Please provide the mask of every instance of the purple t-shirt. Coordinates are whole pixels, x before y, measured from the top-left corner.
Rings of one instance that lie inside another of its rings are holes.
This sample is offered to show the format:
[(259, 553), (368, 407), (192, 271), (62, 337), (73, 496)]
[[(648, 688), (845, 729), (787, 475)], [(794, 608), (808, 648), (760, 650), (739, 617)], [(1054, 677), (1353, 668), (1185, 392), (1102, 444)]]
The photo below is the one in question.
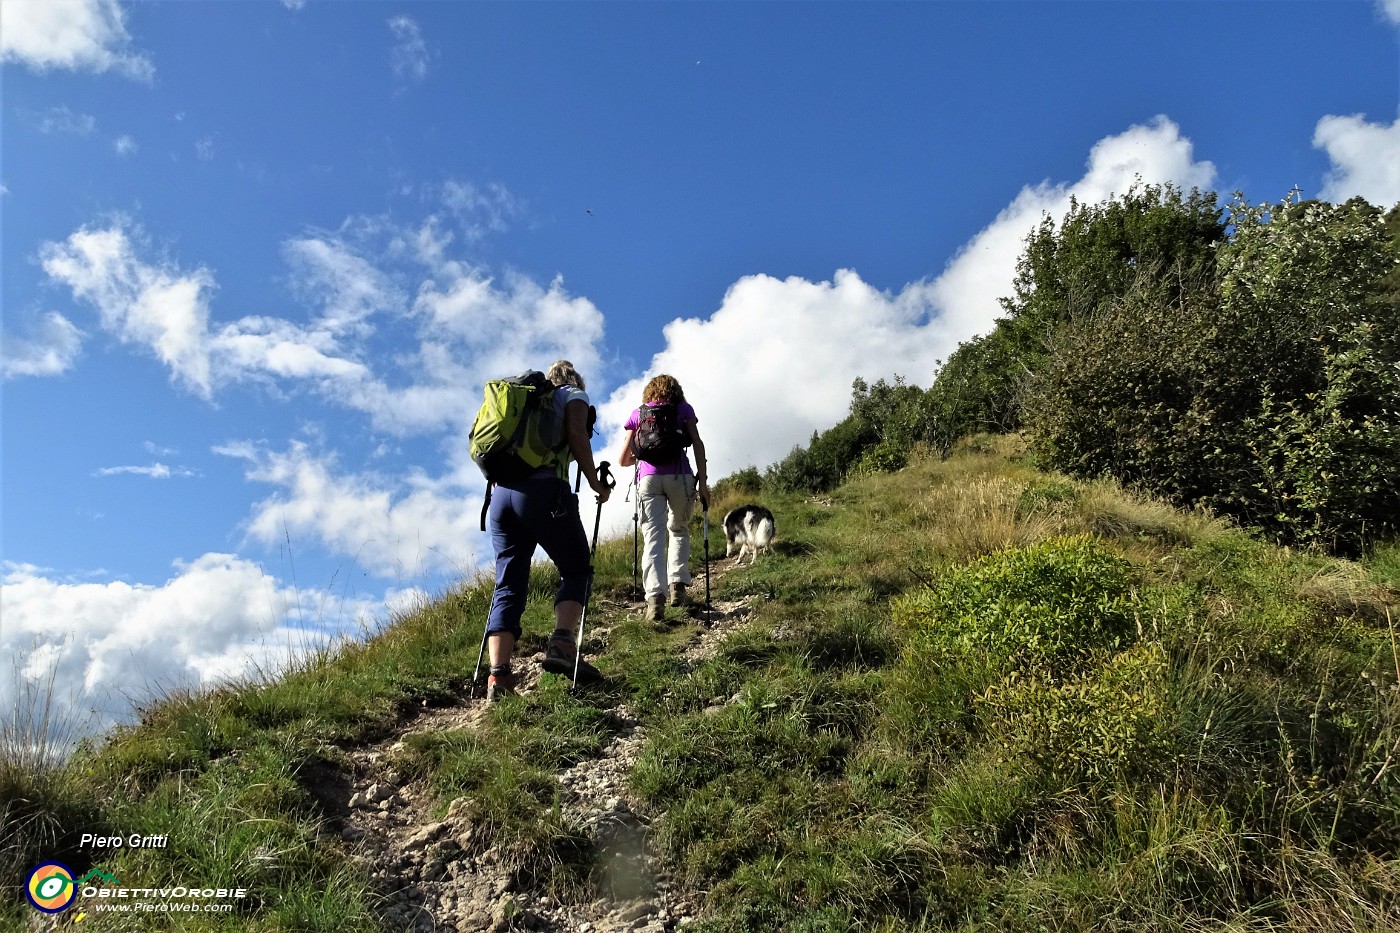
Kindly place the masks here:
[[(638, 459), (639, 476), (660, 475), (692, 475), (692, 470), (687, 453), (683, 451), (678, 464), (658, 466)], [(677, 419), (679, 424), (698, 423), (698, 419), (692, 406), (687, 402), (681, 402), (677, 408)], [(624, 426), (626, 430), (632, 431), (638, 427), (640, 421), (639, 408), (630, 414)], [(652, 406), (661, 403), (644, 403)]]

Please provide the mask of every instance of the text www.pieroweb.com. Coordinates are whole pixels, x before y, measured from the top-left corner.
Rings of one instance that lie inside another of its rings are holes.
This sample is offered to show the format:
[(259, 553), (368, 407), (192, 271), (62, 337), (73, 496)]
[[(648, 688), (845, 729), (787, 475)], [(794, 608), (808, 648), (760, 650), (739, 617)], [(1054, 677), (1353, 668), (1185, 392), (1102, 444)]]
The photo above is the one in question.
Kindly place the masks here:
[(182, 913), (191, 912), (216, 913), (233, 911), (235, 905), (226, 903), (155, 902), (115, 903), (104, 902), (88, 905), (87, 909), (96, 912), (142, 912)]

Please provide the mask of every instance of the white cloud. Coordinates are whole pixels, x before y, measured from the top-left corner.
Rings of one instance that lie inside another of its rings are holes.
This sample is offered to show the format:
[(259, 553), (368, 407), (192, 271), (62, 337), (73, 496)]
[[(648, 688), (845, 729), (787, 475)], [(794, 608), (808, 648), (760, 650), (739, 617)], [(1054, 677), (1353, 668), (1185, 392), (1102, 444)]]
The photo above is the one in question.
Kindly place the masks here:
[(157, 462), (147, 466), (128, 465), (100, 468), (93, 475), (101, 477), (120, 475), (133, 475), (144, 476), (154, 479), (167, 479), (173, 477), (187, 478), (198, 475), (195, 471), (182, 467), (172, 468), (163, 463)]
[(405, 305), (404, 297), (387, 276), (343, 241), (324, 237), (304, 237), (284, 243), (283, 256), (291, 268), (293, 287), (309, 301), (318, 301), (325, 306), (316, 325), (334, 333), (353, 331), (363, 334), (370, 332), (365, 322), (374, 314), (382, 312), (401, 312)]
[(83, 333), (65, 317), (55, 312), (50, 312), (44, 316), (32, 337), (20, 338), (7, 333), (0, 333), (0, 367), (3, 371), (3, 378), (8, 379), (24, 376), (53, 376), (68, 371), (74, 364), (81, 348)]
[[(1358, 195), (1376, 206), (1388, 208), (1400, 201), (1400, 118), (1388, 125), (1368, 123), (1362, 114), (1346, 116), (1325, 116), (1318, 122), (1313, 139), (1314, 146), (1326, 151), (1333, 165), (1326, 176), (1320, 197), (1338, 204)], [(1394, 6), (1400, 9), (1400, 0), (1394, 0)]]
[(0, 32), (0, 60), (22, 63), (40, 74), (52, 68), (101, 72), (113, 70), (139, 80), (149, 81), (154, 76), (154, 66), (144, 54), (130, 50), (131, 38), (126, 29), (124, 11), (115, 0), (7, 0), (0, 7), (3, 28)]
[(496, 182), (483, 187), (467, 182), (451, 180), (443, 184), (442, 195), (443, 204), (454, 215), (467, 238), (472, 241), (479, 240), (489, 233), (500, 232), (507, 229), (509, 221), (523, 213), (523, 205), (508, 189)]
[(76, 297), (91, 303), (98, 310), (102, 327), (123, 342), (149, 347), (177, 378), (200, 395), (208, 398), (211, 387), (210, 360), (207, 340), (208, 296), (214, 286), (213, 276), (206, 268), (184, 273), (168, 262), (154, 264), (143, 261), (136, 253), (137, 244), (120, 223), (100, 231), (84, 227), (61, 243), (47, 243), (39, 250), (44, 269), (50, 277), (69, 286)]
[(203, 161), (212, 161), (216, 153), (214, 137), (207, 134), (197, 139), (194, 146), (197, 158)]
[(210, 398), (214, 389), (228, 382), (271, 377), (305, 380), (360, 383), (370, 377), (364, 365), (342, 358), (334, 336), (323, 329), (304, 329), (278, 318), (248, 317), (211, 333), (209, 301), (216, 284), (208, 269), (182, 270), (171, 261), (149, 261), (139, 254), (148, 247), (139, 231), (120, 221), (104, 229), (81, 228), (62, 243), (47, 243), (39, 250), (47, 275), (70, 288), (75, 297), (96, 307), (102, 328), (124, 342), (150, 348), (178, 380), (201, 397)]
[(306, 0), (281, 0), (282, 4), (287, 8), (291, 10), (299, 10), (304, 8), (306, 4)]
[[(375, 429), (401, 435), (465, 429), (479, 404), (480, 387), (488, 378), (518, 371), (543, 359), (571, 358), (585, 373), (598, 371), (604, 316), (589, 300), (568, 294), (560, 277), (544, 287), (524, 276), (507, 272), (500, 282), (480, 269), (444, 256), (451, 238), (431, 219), (415, 231), (360, 217), (345, 224), (361, 240), (384, 240), (386, 254), (403, 254), (428, 266), (429, 277), (421, 281), (411, 301), (389, 275), (346, 239), (321, 235), (290, 241), (284, 248), (294, 292), (322, 306), (320, 316), (305, 330), (279, 321), (246, 319), (218, 336), (221, 347), (244, 346), (254, 330), (271, 330), (299, 350), (304, 369), (275, 371), (278, 376), (318, 379), (325, 397), (371, 416)], [(417, 333), (418, 347), (390, 360), (373, 354), (367, 347), (381, 316), (401, 334)], [(246, 354), (239, 357), (239, 365), (274, 371), (270, 362), (258, 364)]]
[[(247, 461), (249, 480), (274, 485), (282, 490), (255, 506), (247, 527), (250, 536), (265, 544), (276, 544), (289, 534), (300, 540), (315, 539), (332, 552), (352, 556), (359, 566), (379, 576), (404, 581), (442, 573), (465, 577), (487, 554), (479, 527), (481, 497), (472, 495), (454, 479), (434, 480), (415, 470), (404, 478), (339, 473), (334, 456), (318, 456), (300, 441), (281, 454), (246, 443), (219, 446), (215, 452)], [(475, 482), (478, 492), (485, 487), (478, 475)]]
[[(371, 415), (375, 429), (399, 435), (465, 429), (478, 406), (481, 385), (490, 377), (519, 371), (542, 360), (570, 358), (586, 373), (598, 371), (603, 330), (603, 314), (585, 298), (570, 295), (558, 276), (545, 287), (524, 276), (507, 272), (500, 280), (471, 265), (445, 256), (452, 238), (435, 215), (415, 230), (376, 219), (353, 218), (342, 229), (363, 244), (378, 243), (379, 261), (408, 258), (427, 266), (428, 277), (421, 280), (412, 298), (370, 257), (371, 247), (324, 235), (290, 241), (284, 248), (294, 292), (322, 306), (321, 314), (307, 330), (297, 330), (298, 340), (328, 354), (339, 347), (335, 371), (323, 373), (322, 393), (336, 402)], [(417, 334), (417, 347), (390, 360), (367, 349), (381, 316), (400, 334)], [(363, 364), (344, 365), (348, 360), (374, 360)], [(237, 327), (249, 331), (246, 320)]]
[(96, 130), (96, 119), (92, 115), (75, 113), (65, 106), (58, 106), (41, 113), (30, 113), (25, 116), (39, 132), (46, 134), (58, 133), (67, 135), (88, 136)]
[(114, 149), (117, 154), (123, 156), (133, 155), (138, 149), (138, 146), (134, 138), (129, 135), (122, 135), (114, 141)]
[(418, 23), (408, 16), (399, 15), (389, 20), (388, 24), (394, 39), (390, 52), (391, 67), (395, 75), (402, 80), (421, 81), (427, 76), (430, 60), (430, 54)]
[(564, 287), (562, 277), (557, 277), (545, 288), (523, 275), (504, 275), (504, 288), (498, 287), (495, 279), (461, 265), (447, 264), (439, 280), (421, 285), (414, 308), (425, 317), (425, 332), (464, 348), (473, 362), (478, 386), (488, 376), (519, 371), (523, 362), (569, 358), (584, 375), (597, 372), (605, 318), (587, 298), (570, 296)]
[[(572, 358), (583, 372), (598, 372), (603, 316), (587, 299), (569, 295), (559, 277), (544, 287), (524, 276), (506, 273), (502, 283), (469, 265), (432, 255), (434, 266), (411, 302), (390, 277), (341, 239), (311, 236), (289, 242), (285, 249), (293, 291), (322, 305), (320, 316), (305, 326), (274, 316), (248, 316), (211, 329), (209, 303), (216, 286), (209, 269), (184, 270), (169, 260), (144, 258), (150, 248), (140, 231), (121, 219), (104, 229), (82, 228), (60, 243), (45, 243), (40, 252), (46, 274), (97, 309), (102, 327), (123, 342), (150, 349), (180, 383), (205, 399), (229, 383), (282, 381), (314, 390), (333, 403), (371, 415), (375, 429), (402, 435), (462, 427), (474, 413), (484, 380), (557, 358)], [(396, 339), (418, 333), (418, 347), (392, 356), (370, 346), (378, 315), (390, 318)], [(388, 230), (390, 243), (404, 241), (404, 232)]]
[[(227, 679), (274, 671), (305, 651), (325, 645), (329, 639), (359, 632), (362, 622), (383, 621), (384, 603), (376, 600), (347, 600), (327, 592), (292, 589), (265, 575), (256, 565), (231, 555), (209, 553), (188, 564), (177, 565), (175, 574), (159, 586), (121, 582), (75, 583), (52, 579), (31, 565), (7, 564), (0, 593), (5, 623), (0, 629), (0, 653), (16, 659), (20, 678), (32, 684), (53, 674), (58, 698), (97, 713), (96, 729), (131, 719), (131, 702), (149, 699), (152, 693), (182, 685), (207, 685)], [(24, 693), (24, 684), (0, 677), (0, 708), (12, 709)]]
[(334, 393), (347, 384), (353, 385), (371, 379), (371, 372), (366, 365), (338, 356), (340, 349), (333, 335), (326, 331), (302, 328), (277, 318), (248, 317), (226, 326), (210, 339), (220, 363), (219, 371), (225, 382), (265, 375), (287, 379), (313, 381)]
[(1378, 0), (1377, 5), (1383, 16), (1393, 25), (1400, 26), (1400, 0)]

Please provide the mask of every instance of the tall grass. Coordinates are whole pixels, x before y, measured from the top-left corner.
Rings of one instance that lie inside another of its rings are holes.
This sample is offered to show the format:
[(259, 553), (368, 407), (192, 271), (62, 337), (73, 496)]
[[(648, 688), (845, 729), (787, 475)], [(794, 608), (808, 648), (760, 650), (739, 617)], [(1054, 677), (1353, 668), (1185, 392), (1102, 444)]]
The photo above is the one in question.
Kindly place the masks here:
[(16, 884), (43, 853), (66, 846), (75, 827), (95, 821), (98, 808), (94, 793), (66, 767), (67, 758), (85, 729), (75, 714), (75, 705), (56, 695), (58, 667), (57, 658), (46, 669), (32, 673), (20, 669), (18, 658), (12, 662), (14, 706), (0, 723), (0, 885)]

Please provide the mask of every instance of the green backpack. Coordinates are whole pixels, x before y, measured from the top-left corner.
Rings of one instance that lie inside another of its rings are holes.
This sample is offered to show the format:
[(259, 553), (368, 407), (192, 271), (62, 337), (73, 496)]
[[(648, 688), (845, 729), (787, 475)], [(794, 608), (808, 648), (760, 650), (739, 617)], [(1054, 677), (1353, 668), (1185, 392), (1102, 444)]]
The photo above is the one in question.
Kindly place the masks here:
[(485, 384), (483, 403), (475, 419), (470, 436), (470, 454), (490, 484), (521, 479), (550, 464), (562, 469), (567, 460), (563, 455), (566, 446), (564, 426), (553, 402), (555, 387), (541, 372), (530, 370), (516, 377), (490, 381)]

